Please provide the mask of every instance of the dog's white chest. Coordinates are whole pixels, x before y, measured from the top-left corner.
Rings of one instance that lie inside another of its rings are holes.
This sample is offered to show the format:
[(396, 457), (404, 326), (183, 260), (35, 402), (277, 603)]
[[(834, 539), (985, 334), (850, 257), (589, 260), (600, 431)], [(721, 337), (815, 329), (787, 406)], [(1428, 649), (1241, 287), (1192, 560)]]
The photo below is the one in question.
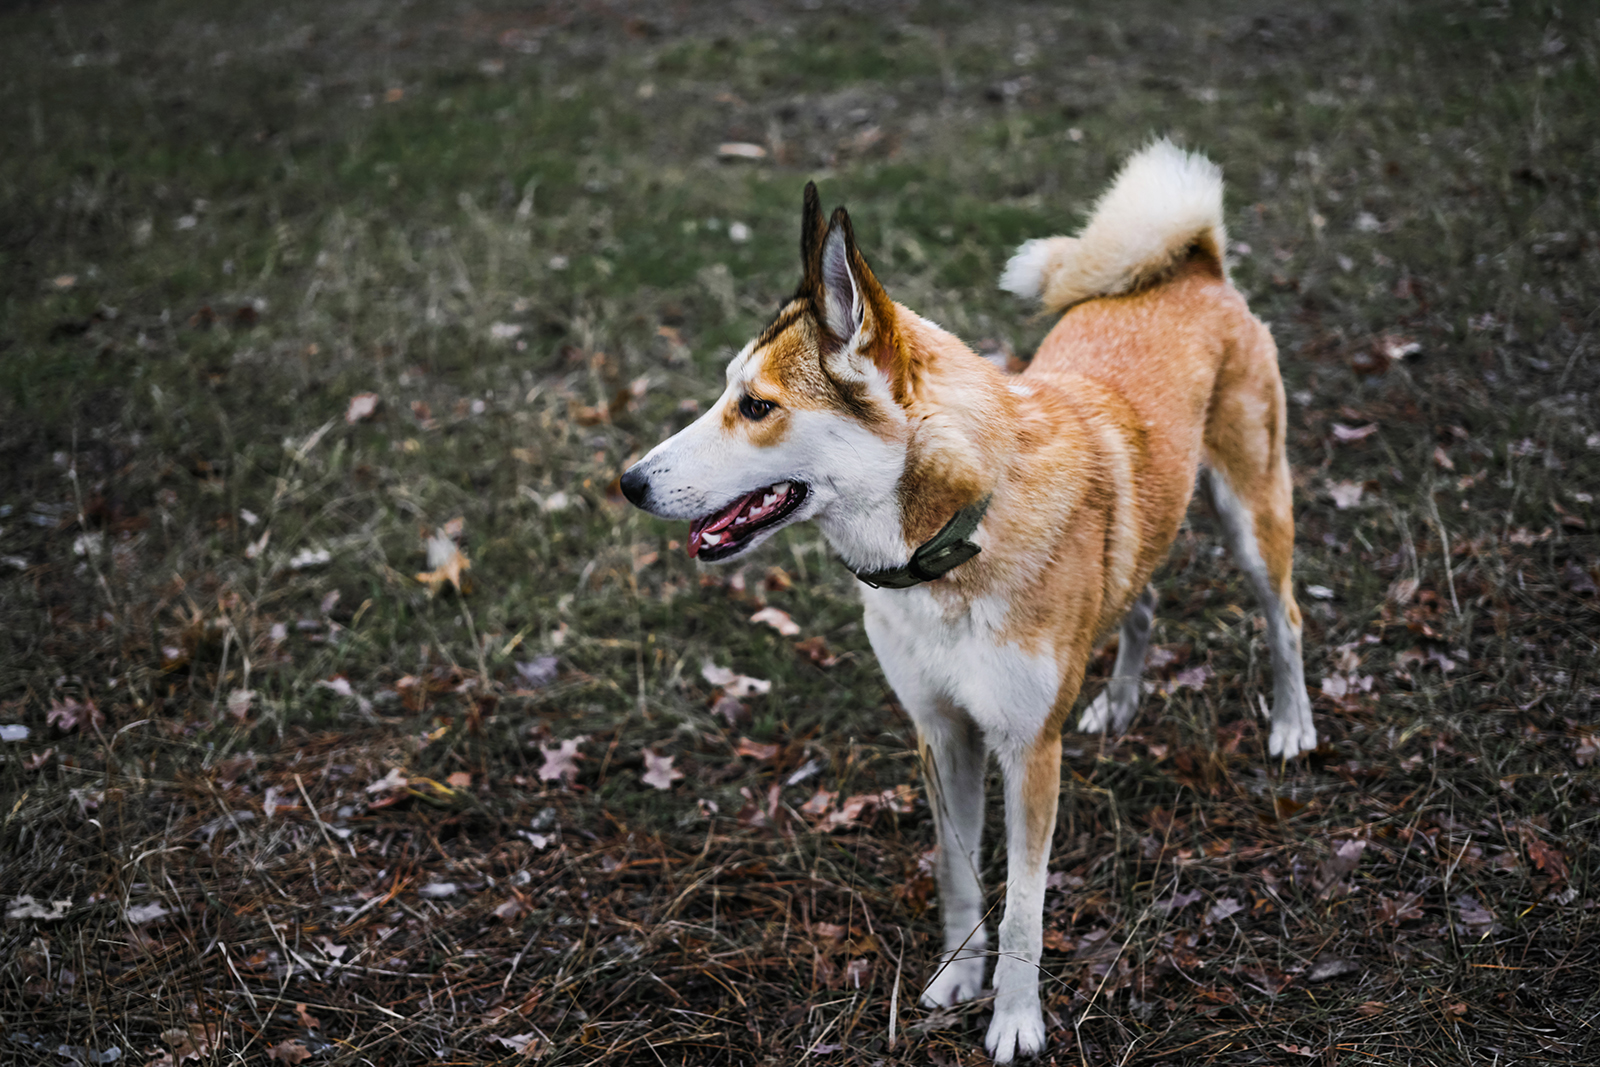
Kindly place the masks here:
[(993, 744), (1006, 741), (1026, 745), (1035, 738), (1052, 710), (1060, 684), (1060, 670), (1051, 652), (1031, 654), (1002, 636), (1009, 604), (997, 599), (978, 600), (967, 613), (950, 618), (924, 587), (905, 590), (864, 589), (866, 631), (885, 674), (912, 718), (920, 721), (941, 714), (941, 704), (948, 702), (965, 709)]

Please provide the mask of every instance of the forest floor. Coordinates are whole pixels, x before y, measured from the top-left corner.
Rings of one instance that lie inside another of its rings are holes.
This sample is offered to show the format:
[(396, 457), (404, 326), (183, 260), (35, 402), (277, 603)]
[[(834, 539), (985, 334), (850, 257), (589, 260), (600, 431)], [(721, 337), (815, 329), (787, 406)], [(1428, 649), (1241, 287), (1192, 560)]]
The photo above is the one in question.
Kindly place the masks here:
[[(1322, 747), (1287, 766), (1267, 759), (1257, 706), (1270, 688), (1259, 613), (1198, 505), (1162, 572), (1144, 711), (1126, 738), (1070, 735), (1047, 905), (1043, 979), (1053, 1063), (1564, 1064), (1600, 1061), (1600, 507), (1600, 108), (1600, 27), (1583, 5), (1455, 3), (982, 4), (322, 3), (233, 4), (10, 4), (0, 19), (0, 330), (0, 1064), (101, 1063), (981, 1064), (988, 1005), (920, 1009), (938, 944), (929, 819), (911, 730), (868, 649), (853, 580), (809, 527), (790, 530), (739, 569), (699, 568), (681, 549), (685, 530), (625, 506), (616, 475), (718, 395), (723, 365), (794, 287), (802, 184), (850, 208), (864, 252), (893, 296), (999, 359), (1025, 360), (1049, 325), (994, 285), (1017, 242), (1072, 229), (1128, 153), (1163, 133), (1224, 166), (1233, 278), (1277, 337), (1287, 386), (1307, 664)], [(984, 880), (998, 906), (1004, 855), (990, 845)]]

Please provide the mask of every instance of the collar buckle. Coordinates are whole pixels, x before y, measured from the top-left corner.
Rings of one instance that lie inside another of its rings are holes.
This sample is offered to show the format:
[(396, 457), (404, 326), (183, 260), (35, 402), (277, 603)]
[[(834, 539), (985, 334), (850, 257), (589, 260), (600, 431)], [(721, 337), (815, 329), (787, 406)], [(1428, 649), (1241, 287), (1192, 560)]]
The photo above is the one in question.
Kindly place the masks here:
[(901, 589), (936, 580), (979, 554), (982, 549), (968, 539), (981, 521), (993, 497), (989, 495), (958, 511), (933, 538), (919, 546), (905, 566), (870, 572), (854, 572), (859, 580), (875, 588)]

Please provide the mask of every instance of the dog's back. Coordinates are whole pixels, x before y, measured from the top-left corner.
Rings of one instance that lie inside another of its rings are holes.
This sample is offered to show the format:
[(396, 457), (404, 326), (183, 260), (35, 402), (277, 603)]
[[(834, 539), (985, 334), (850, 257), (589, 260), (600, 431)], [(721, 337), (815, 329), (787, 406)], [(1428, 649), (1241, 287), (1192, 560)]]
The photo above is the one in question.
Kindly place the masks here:
[(1039, 347), (1023, 378), (1047, 383), (1068, 396), (1107, 391), (1121, 402), (1114, 407), (1131, 415), (1116, 432), (1147, 475), (1134, 489), (1146, 542), (1169, 542), (1186, 510), (1199, 466), (1237, 466), (1228, 460), (1244, 451), (1234, 439), (1241, 427), (1266, 426), (1263, 454), (1281, 454), (1284, 405), (1273, 338), (1227, 279), (1220, 170), (1210, 161), (1159, 140), (1131, 159), (1099, 201), (1081, 235), (1027, 241), (1009, 261), (1000, 286), (1038, 301), (1061, 318)]

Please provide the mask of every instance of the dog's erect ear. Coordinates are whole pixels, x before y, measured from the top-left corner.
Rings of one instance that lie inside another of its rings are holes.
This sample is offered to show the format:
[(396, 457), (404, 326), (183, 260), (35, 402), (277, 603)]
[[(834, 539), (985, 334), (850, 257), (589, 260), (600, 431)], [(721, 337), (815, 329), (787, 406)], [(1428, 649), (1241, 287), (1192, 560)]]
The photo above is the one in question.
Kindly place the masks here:
[(822, 289), (821, 264), (822, 250), (828, 227), (822, 212), (818, 192), (814, 182), (807, 182), (804, 190), (801, 247), (803, 278), (795, 297), (809, 300), (819, 306)]
[(902, 371), (893, 304), (857, 248), (848, 213), (842, 207), (836, 210), (822, 240), (817, 271), (820, 284), (812, 300), (819, 324), (831, 342), (825, 357), (852, 346), (851, 342), (859, 337), (858, 351), (891, 379), (898, 395), (904, 383), (899, 380)]
[(818, 305), (819, 319), (837, 344), (848, 342), (862, 326), (865, 312), (861, 288), (856, 279), (852, 260), (859, 258), (847, 212), (842, 207), (836, 210), (823, 242), (819, 265), (821, 284)]

